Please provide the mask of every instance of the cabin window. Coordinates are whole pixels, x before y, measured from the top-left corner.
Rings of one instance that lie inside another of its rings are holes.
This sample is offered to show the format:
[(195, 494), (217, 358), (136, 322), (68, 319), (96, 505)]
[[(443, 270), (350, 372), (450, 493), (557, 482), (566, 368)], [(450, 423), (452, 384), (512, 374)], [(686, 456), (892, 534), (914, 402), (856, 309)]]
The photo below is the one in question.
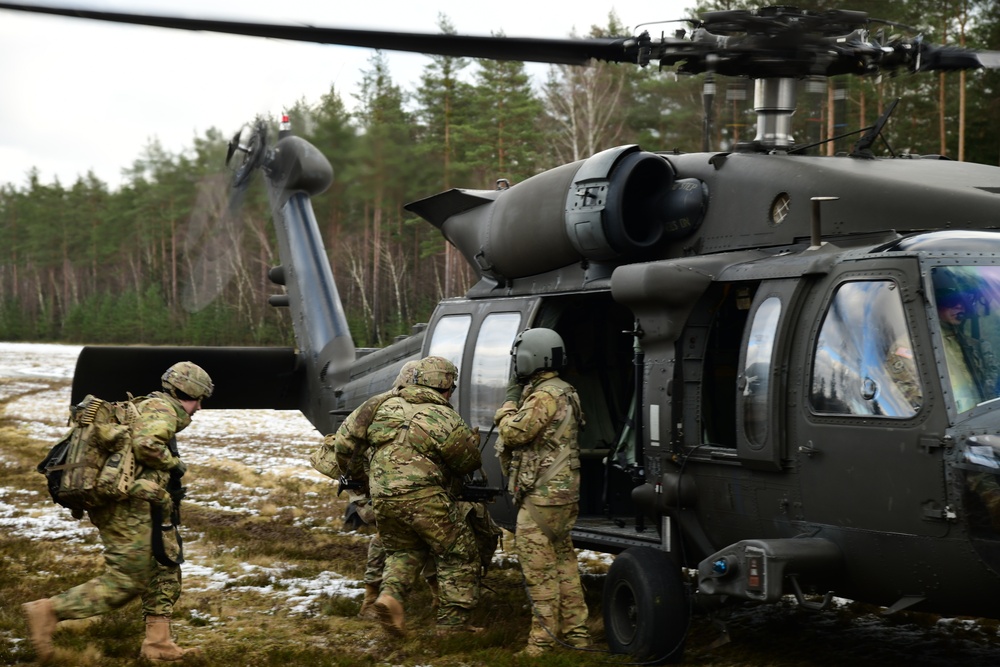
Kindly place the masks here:
[(521, 327), (521, 314), (516, 312), (490, 314), (484, 319), (480, 328), (473, 355), (471, 371), (471, 396), (470, 417), (471, 425), (489, 429), (492, 425), (495, 411), (503, 402), (510, 376), (510, 351), (514, 340)]
[[(439, 319), (434, 329), (428, 351), (428, 356), (440, 356), (453, 362), (461, 373), (466, 342), (472, 319), (470, 314), (444, 316)], [(460, 390), (460, 383), (454, 392), (450, 402), (455, 406), (459, 406)]]
[(824, 317), (816, 344), (809, 402), (816, 413), (835, 415), (880, 416), (908, 419), (917, 413), (923, 402), (923, 391), (915, 360), (910, 332), (908, 328), (898, 285), (890, 280), (845, 282), (837, 290)]
[(933, 268), (932, 273), (936, 312), (946, 367), (952, 394), (958, 412), (965, 412), (984, 402), (1000, 398), (1000, 359), (997, 352), (1000, 348), (1000, 317), (996, 316), (1000, 303), (1000, 266), (949, 266)]
[(754, 315), (747, 344), (742, 385), (742, 390), (744, 417), (744, 433), (751, 443), (759, 446), (767, 441), (769, 414), (769, 379), (772, 371), (774, 343), (781, 312), (781, 301), (776, 297), (770, 297), (761, 302)]

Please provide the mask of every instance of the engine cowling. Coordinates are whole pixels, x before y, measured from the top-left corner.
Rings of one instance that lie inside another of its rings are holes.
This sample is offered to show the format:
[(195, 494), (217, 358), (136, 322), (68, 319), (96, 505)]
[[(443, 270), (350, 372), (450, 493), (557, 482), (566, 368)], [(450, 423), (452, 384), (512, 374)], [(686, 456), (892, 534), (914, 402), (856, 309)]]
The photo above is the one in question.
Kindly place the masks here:
[(500, 281), (539, 274), (585, 260), (618, 264), (652, 258), (663, 244), (689, 235), (700, 225), (707, 203), (707, 189), (698, 179), (676, 179), (673, 167), (664, 156), (640, 150), (636, 145), (608, 149), (587, 159), (554, 168), (503, 191), (452, 190), (405, 206), (439, 228), (481, 275)]

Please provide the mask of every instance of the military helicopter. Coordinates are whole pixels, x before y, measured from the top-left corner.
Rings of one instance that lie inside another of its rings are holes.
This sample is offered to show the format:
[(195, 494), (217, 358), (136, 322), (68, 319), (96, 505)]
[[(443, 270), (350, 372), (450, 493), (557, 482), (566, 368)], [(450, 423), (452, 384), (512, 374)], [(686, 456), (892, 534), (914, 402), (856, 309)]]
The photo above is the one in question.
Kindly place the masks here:
[[(309, 200), (329, 187), (333, 171), (321, 152), (283, 127), (274, 138), (263, 121), (231, 145), (235, 187), (262, 173), (272, 205), (281, 262), (269, 275), (285, 291), (270, 301), (291, 311), (295, 349), (86, 347), (77, 363), (73, 401), (86, 391), (112, 397), (145, 381), (181, 355), (209, 368), (219, 385), (211, 407), (299, 409), (326, 434), (368, 396), (388, 387), (403, 362), (431, 354), (450, 358), (462, 372), (453, 403), (469, 423), (487, 433), (510, 374), (509, 348), (517, 333), (529, 327), (551, 327), (563, 337), (569, 357), (562, 374), (580, 391), (589, 423), (581, 436), (581, 516), (572, 534), (577, 545), (617, 554), (606, 580), (602, 610), (610, 649), (650, 662), (679, 660), (694, 599), (711, 605), (732, 602), (773, 603), (791, 594), (805, 608), (824, 610), (837, 595), (899, 610), (996, 617), (1000, 585), (1000, 362), (993, 351), (1000, 340), (1000, 168), (911, 155), (876, 158), (871, 148), (884, 133), (892, 107), (843, 156), (805, 156), (790, 134), (797, 79), (810, 76), (865, 75), (1000, 67), (1000, 53), (932, 45), (919, 39), (877, 41), (864, 12), (837, 10), (815, 13), (784, 7), (703, 13), (687, 36), (557, 40), (410, 34), (197, 20), (0, 3), (6, 9), (169, 27), (474, 57), (584, 64), (593, 58), (622, 63), (676, 65), (679, 71), (748, 77), (755, 80), (756, 138), (731, 151), (685, 154), (616, 147), (499, 190), (453, 189), (406, 206), (435, 226), (468, 260), (479, 280), (464, 297), (444, 300), (413, 334), (380, 350), (355, 350)], [(491, 505), (498, 522), (511, 527), (515, 510), (505, 495)], [(487, 455), (486, 476), (495, 483), (502, 478), (498, 463)]]

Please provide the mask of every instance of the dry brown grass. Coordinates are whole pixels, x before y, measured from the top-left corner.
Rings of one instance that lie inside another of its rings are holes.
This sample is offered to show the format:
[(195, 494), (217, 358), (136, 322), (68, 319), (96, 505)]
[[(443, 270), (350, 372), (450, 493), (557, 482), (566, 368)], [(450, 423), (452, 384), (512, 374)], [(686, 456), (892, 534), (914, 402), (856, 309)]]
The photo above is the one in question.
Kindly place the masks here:
[[(517, 567), (494, 567), (484, 582), (483, 602), (472, 621), (488, 628), (481, 634), (440, 639), (434, 636), (430, 593), (419, 583), (407, 604), (408, 637), (401, 641), (386, 636), (375, 623), (357, 618), (361, 588), (317, 596), (306, 613), (293, 613), (288, 581), (307, 580), (333, 571), (353, 580), (362, 578), (369, 535), (343, 531), (342, 520), (346, 499), (335, 496), (330, 483), (271, 475), (231, 460), (213, 460), (207, 465), (193, 465), (188, 475), (189, 497), (183, 508), (188, 561), (200, 564), (199, 574), (185, 574), (185, 589), (175, 610), (174, 630), (180, 645), (202, 647), (203, 657), (185, 661), (191, 665), (427, 665), (456, 666), (533, 664), (576, 665), (605, 664), (606, 656), (562, 652), (536, 664), (513, 657), (523, 645), (530, 619)], [(30, 664), (34, 655), (19, 608), (23, 602), (60, 592), (97, 574), (103, 566), (95, 532), (82, 543), (69, 543), (38, 537), (0, 536), (0, 664)], [(133, 665), (144, 633), (137, 601), (100, 618), (61, 623), (54, 640), (58, 651), (52, 664), (103, 667)], [(25, 515), (67, 511), (53, 506), (34, 467), (51, 443), (35, 441), (0, 416), (0, 451), (5, 465), (2, 486), (28, 491), (12, 497)], [(226, 584), (214, 588), (203, 572), (206, 566)], [(590, 598), (600, 604), (595, 590), (590, 590)]]
[[(407, 604), (409, 635), (404, 641), (388, 638), (374, 623), (356, 618), (362, 590), (355, 588), (317, 595), (303, 614), (295, 611), (291, 597), (302, 583), (338, 573), (352, 581), (361, 579), (369, 536), (342, 530), (345, 500), (334, 495), (331, 483), (268, 472), (234, 459), (215, 458), (192, 466), (187, 480), (190, 500), (183, 509), (188, 561), (184, 591), (175, 610), (175, 633), (181, 646), (201, 646), (204, 655), (184, 662), (195, 666), (412, 666), (461, 667), (531, 665), (587, 667), (628, 662), (618, 655), (559, 651), (533, 661), (515, 656), (524, 644), (530, 615), (517, 566), (494, 567), (486, 578), (482, 602), (471, 620), (487, 629), (478, 635), (434, 637), (430, 593), (419, 583)], [(729, 620), (731, 643), (715, 647), (721, 628), (703, 614), (695, 615), (687, 645), (685, 664), (706, 666), (773, 665), (1000, 664), (996, 624), (975, 626), (946, 635), (925, 620), (899, 618), (887, 622), (865, 608), (817, 615), (783, 605), (737, 611)], [(96, 575), (103, 565), (95, 531), (78, 541), (54, 540), (43, 535), (21, 536), (0, 527), (0, 665), (32, 664), (34, 655), (19, 608), (22, 602), (57, 593)], [(55, 636), (56, 656), (52, 664), (67, 667), (122, 667), (135, 664), (144, 629), (137, 601), (102, 617), (62, 623)], [(6, 416), (0, 399), (0, 487), (10, 491), (0, 498), (20, 517), (69, 515), (50, 503), (42, 478), (33, 469), (51, 443), (29, 438), (19, 422)], [(603, 563), (585, 558), (585, 586), (597, 648), (605, 649), (600, 611)]]

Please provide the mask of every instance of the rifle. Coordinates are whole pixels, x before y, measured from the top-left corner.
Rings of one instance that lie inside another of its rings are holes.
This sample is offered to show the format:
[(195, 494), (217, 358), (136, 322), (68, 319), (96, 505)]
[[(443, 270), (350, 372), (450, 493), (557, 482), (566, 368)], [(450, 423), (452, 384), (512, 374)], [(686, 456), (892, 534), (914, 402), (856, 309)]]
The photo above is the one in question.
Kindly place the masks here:
[[(486, 503), (491, 502), (499, 495), (505, 491), (503, 487), (493, 487), (489, 486), (489, 481), (486, 477), (485, 470), (481, 467), (482, 476), (477, 479), (474, 475), (469, 479), (464, 481), (459, 492), (459, 500), (477, 503), (482, 502)], [(490, 429), (485, 438), (481, 442), (479, 448), (481, 453), (486, 444), (487, 444), (495, 429), (495, 424)]]
[(365, 480), (357, 480), (350, 478), (343, 474), (338, 478), (338, 497), (344, 490), (353, 491), (364, 491), (366, 486)]
[[(180, 503), (186, 495), (186, 487), (182, 486), (181, 482), (184, 472), (176, 468), (169, 470), (169, 478), (166, 489), (172, 500), (172, 507), (169, 524), (164, 525), (162, 508), (155, 504), (151, 504), (152, 534), (152, 548), (155, 559), (161, 564), (167, 566), (176, 566), (184, 563), (183, 542), (179, 529), (181, 521), (180, 510)], [(178, 550), (176, 559), (172, 558), (166, 552), (163, 539), (163, 533), (170, 530), (174, 532)], [(172, 437), (167, 444), (170, 453), (179, 458), (179, 452), (176, 441), (176, 437)]]
[(500, 487), (490, 487), (487, 479), (482, 478), (470, 480), (464, 483), (458, 498), (463, 501), (476, 502), (492, 502), (499, 495), (503, 493), (504, 489)]

